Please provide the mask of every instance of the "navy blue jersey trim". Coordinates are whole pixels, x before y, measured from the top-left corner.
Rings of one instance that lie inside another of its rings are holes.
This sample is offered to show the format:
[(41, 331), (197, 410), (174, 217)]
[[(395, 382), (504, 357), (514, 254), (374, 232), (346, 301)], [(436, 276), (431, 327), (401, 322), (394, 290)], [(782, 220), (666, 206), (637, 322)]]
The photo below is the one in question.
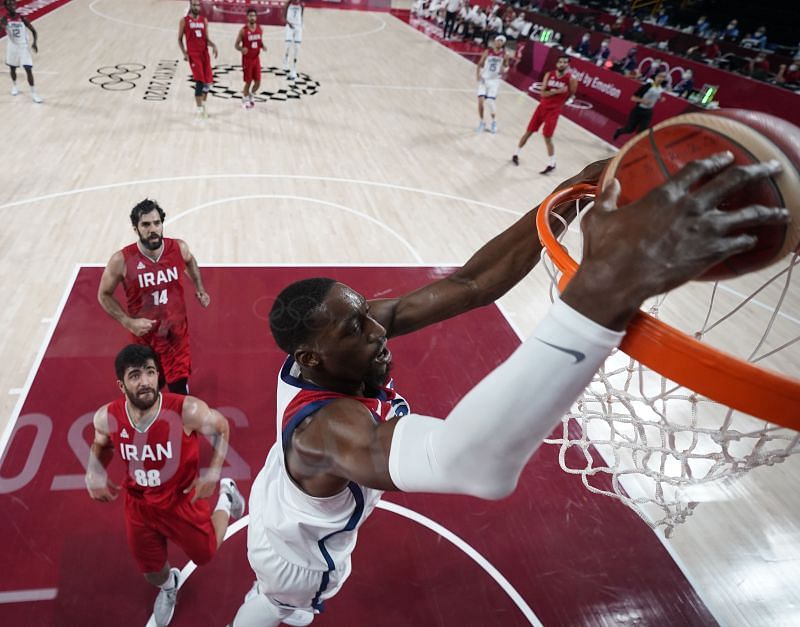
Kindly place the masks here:
[(305, 405), (292, 416), (282, 431), (282, 441), (284, 449), (289, 445), (294, 430), (305, 418), (326, 406), (328, 404), (338, 399), (330, 398), (317, 401)]
[(294, 357), (288, 356), (281, 369), (280, 377), (284, 382), (291, 386), (301, 389), (327, 391), (325, 389), (291, 375), (291, 370), (295, 362)]
[(320, 612), (324, 610), (324, 602), (320, 602), (320, 598), (327, 588), (330, 578), (330, 572), (336, 570), (336, 566), (325, 545), (326, 540), (339, 533), (350, 531), (354, 530), (364, 511), (364, 496), (359, 485), (352, 481), (348, 483), (348, 488), (351, 492), (355, 501), (355, 508), (353, 513), (344, 528), (338, 531), (332, 532), (318, 541), (318, 546), (328, 567), (328, 571), (323, 573), (320, 586), (312, 601), (312, 607)]

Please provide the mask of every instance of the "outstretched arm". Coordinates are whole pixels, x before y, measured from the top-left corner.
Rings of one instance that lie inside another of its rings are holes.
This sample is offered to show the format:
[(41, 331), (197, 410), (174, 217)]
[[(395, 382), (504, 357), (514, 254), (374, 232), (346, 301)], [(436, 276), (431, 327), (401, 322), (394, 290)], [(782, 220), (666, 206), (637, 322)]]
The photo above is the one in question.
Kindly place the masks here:
[[(633, 204), (617, 209), (619, 185), (615, 182), (599, 195), (595, 206), (582, 221), (585, 242), (582, 266), (534, 333), (508, 359), (462, 399), (444, 421), (414, 414), (374, 426), (365, 408), (353, 400), (335, 401), (307, 419), (296, 431), (286, 456), (290, 473), (310, 495), (332, 495), (350, 480), (378, 489), (469, 494), (485, 498), (502, 498), (512, 492), (521, 471), (543, 439), (549, 434), (623, 336), (623, 330), (645, 299), (676, 287), (732, 255), (754, 247), (755, 236), (738, 234), (744, 228), (788, 222), (790, 214), (784, 209), (753, 206), (729, 213), (715, 209), (722, 199), (744, 186), (779, 172), (774, 163), (728, 168), (733, 158), (729, 153), (689, 164), (667, 183)], [(709, 181), (691, 195), (685, 192), (704, 178)]]
[[(464, 266), (445, 278), (428, 285), (397, 299), (376, 300), (369, 303), (372, 316), (386, 329), (389, 336), (402, 335), (478, 307), (489, 304), (502, 296), (528, 274), (538, 261), (542, 248), (536, 236), (537, 206), (509, 228), (486, 244), (471, 257)], [(579, 174), (563, 182), (557, 189), (583, 182), (596, 182), (605, 167), (606, 161), (599, 161), (588, 166)], [(569, 221), (575, 216), (574, 202), (560, 208), (559, 213)], [(561, 223), (553, 220), (554, 232), (559, 232), (564, 228)]]
[(206, 498), (212, 495), (220, 478), (221, 469), (227, 453), (229, 437), (229, 425), (227, 420), (219, 411), (209, 408), (205, 402), (195, 397), (187, 396), (184, 402), (182, 415), (184, 428), (202, 435), (211, 435), (213, 452), (208, 470), (200, 476), (196, 477), (190, 486), (185, 489), (183, 493), (189, 493), (192, 489), (196, 490), (191, 500), (193, 502), (201, 498)]
[(195, 287), (195, 294), (202, 307), (207, 307), (210, 303), (210, 297), (205, 290), (201, 274), (196, 260), (185, 241), (181, 240), (177, 240), (181, 251), (182, 257), (186, 265), (186, 273), (192, 281)]

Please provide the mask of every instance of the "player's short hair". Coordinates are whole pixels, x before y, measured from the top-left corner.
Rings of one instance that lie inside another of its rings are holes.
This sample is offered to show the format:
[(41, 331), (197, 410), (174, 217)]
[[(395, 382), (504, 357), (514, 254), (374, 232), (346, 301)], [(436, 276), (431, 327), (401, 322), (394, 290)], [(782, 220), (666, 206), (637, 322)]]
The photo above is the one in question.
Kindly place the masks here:
[(305, 342), (309, 339), (313, 331), (319, 327), (318, 321), (314, 320), (315, 315), (320, 311), (322, 304), (336, 281), (329, 278), (320, 277), (301, 280), (291, 284), (282, 290), (274, 302), (269, 315), (270, 330), (276, 343), (282, 350), (291, 355)]
[(133, 226), (137, 227), (141, 219), (142, 215), (152, 212), (154, 210), (158, 211), (161, 221), (164, 221), (166, 214), (156, 201), (149, 199), (144, 199), (132, 208), (130, 215), (130, 219)]
[(255, 8), (248, 8), (246, 12), (247, 16), (248, 15), (251, 13), (257, 14), (257, 12)]
[(122, 381), (128, 368), (143, 368), (150, 359), (155, 363), (157, 369), (160, 374), (160, 366), (158, 358), (155, 352), (150, 346), (137, 344), (131, 344), (124, 347), (117, 355), (115, 359), (115, 371), (118, 380)]
[(566, 53), (562, 53), (561, 55), (560, 53), (557, 59), (557, 60), (564, 59), (570, 60), (570, 56), (567, 54)]

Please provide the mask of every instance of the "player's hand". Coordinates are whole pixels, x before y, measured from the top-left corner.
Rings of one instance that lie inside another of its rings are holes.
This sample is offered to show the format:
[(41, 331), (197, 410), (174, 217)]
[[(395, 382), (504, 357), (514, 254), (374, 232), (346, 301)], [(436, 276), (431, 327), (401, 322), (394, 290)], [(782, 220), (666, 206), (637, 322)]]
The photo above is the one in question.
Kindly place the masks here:
[(100, 478), (87, 473), (85, 477), (85, 481), (90, 497), (95, 500), (102, 502), (111, 502), (117, 498), (121, 487), (115, 484), (106, 477)]
[[(594, 320), (610, 328), (623, 329), (646, 298), (666, 292), (696, 277), (728, 257), (751, 249), (756, 243), (756, 236), (740, 231), (763, 225), (788, 223), (790, 219), (787, 209), (755, 205), (724, 213), (716, 208), (722, 200), (743, 187), (779, 173), (781, 165), (774, 161), (745, 166), (731, 166), (734, 157), (726, 151), (686, 165), (671, 179), (636, 202), (617, 209), (620, 186), (616, 180), (597, 197), (594, 208), (583, 217), (582, 226), (584, 240), (583, 263), (562, 296), (563, 300)], [(689, 189), (702, 180), (708, 181), (689, 194)]]
[(202, 477), (196, 477), (193, 481), (182, 493), (187, 494), (194, 490), (194, 493), (191, 499), (191, 503), (193, 503), (199, 499), (204, 499), (212, 496), (219, 480), (219, 477), (213, 473), (207, 473)]
[(217, 57), (218, 59), (218, 49), (216, 45), (212, 45), (212, 48), (215, 60)]
[(130, 319), (125, 326), (132, 334), (138, 337), (141, 337), (151, 331), (156, 322), (155, 320), (143, 318), (137, 318), (133, 319)]
[(188, 62), (189, 60), (188, 53), (184, 52), (183, 54), (184, 60)]
[(205, 308), (209, 306), (211, 300), (209, 295), (205, 291), (200, 290), (196, 291), (196, 296), (201, 306)]
[(32, 50), (36, 53), (38, 54), (38, 45), (35, 43), (33, 43), (32, 46)]

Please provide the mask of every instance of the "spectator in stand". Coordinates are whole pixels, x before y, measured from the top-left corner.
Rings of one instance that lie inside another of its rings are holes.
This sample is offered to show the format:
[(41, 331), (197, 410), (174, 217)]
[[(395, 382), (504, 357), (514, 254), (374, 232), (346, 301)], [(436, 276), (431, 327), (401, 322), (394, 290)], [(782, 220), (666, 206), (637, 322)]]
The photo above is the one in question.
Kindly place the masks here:
[(740, 43), (743, 47), (752, 48), (757, 48), (762, 50), (766, 49), (768, 41), (766, 34), (766, 27), (761, 26), (751, 35), (749, 35), (743, 39)]
[(629, 49), (625, 57), (616, 64), (616, 69), (625, 75), (625, 76), (637, 78), (639, 77), (637, 54), (637, 48), (634, 46)]
[(622, 36), (623, 34), (625, 23), (625, 17), (621, 15), (618, 16), (610, 30), (611, 34), (615, 36)]
[(443, 39), (449, 39), (455, 34), (457, 16), (462, 4), (462, 0), (446, 0), (445, 5), (445, 18), (443, 32)]
[(728, 24), (721, 35), (721, 39), (728, 41), (736, 42), (739, 38), (740, 33), (738, 27), (738, 22), (736, 19), (732, 19)]
[(600, 48), (593, 54), (592, 59), (596, 65), (604, 67), (610, 56), (610, 46), (609, 48), (610, 41), (607, 37), (601, 41)]
[(521, 12), (512, 19), (506, 27), (505, 32), (508, 41), (515, 41), (520, 37), (525, 26), (525, 18), (523, 13)]
[(703, 15), (699, 17), (696, 24), (693, 29), (693, 34), (700, 36), (705, 36), (711, 27), (710, 23), (707, 21), (707, 17)]
[(800, 65), (793, 63), (787, 67), (785, 63), (780, 65), (778, 74), (776, 75), (775, 82), (780, 85), (785, 86), (793, 85), (794, 87), (800, 86)]
[(589, 50), (590, 42), (590, 33), (585, 33), (582, 37), (580, 41), (576, 46), (574, 50), (578, 54), (582, 56), (587, 58), (591, 56), (590, 49)]
[(667, 13), (663, 7), (655, 17), (655, 23), (660, 26), (667, 26), (669, 21), (669, 17)]
[(714, 38), (711, 37), (706, 39), (703, 46), (696, 46), (690, 47), (687, 51), (687, 56), (691, 59), (709, 63), (715, 62), (721, 55), (721, 51)]
[(495, 38), (503, 34), (504, 27), (502, 18), (497, 13), (487, 18), (487, 26), (484, 31), (483, 44), (486, 48), (489, 44), (489, 41), (494, 41)]
[(694, 88), (693, 74), (691, 69), (684, 69), (681, 80), (674, 86), (673, 91), (677, 96), (684, 98), (688, 98), (691, 94)]
[(465, 40), (469, 39), (475, 36), (474, 34), (478, 20), (479, 10), (479, 6), (476, 4), (468, 9), (464, 23), (463, 32), (463, 36)]
[(766, 53), (760, 51), (757, 56), (748, 60), (747, 65), (747, 72), (750, 77), (760, 80), (765, 80), (769, 77), (770, 67), (769, 62), (766, 57)]
[(468, 4), (465, 0), (460, 7), (456, 20), (455, 32), (460, 34), (462, 39), (467, 39), (467, 29), (468, 31), (467, 21), (470, 8)]
[(642, 42), (646, 37), (643, 26), (640, 20), (634, 19), (630, 27), (624, 34), (625, 38), (631, 41)]

